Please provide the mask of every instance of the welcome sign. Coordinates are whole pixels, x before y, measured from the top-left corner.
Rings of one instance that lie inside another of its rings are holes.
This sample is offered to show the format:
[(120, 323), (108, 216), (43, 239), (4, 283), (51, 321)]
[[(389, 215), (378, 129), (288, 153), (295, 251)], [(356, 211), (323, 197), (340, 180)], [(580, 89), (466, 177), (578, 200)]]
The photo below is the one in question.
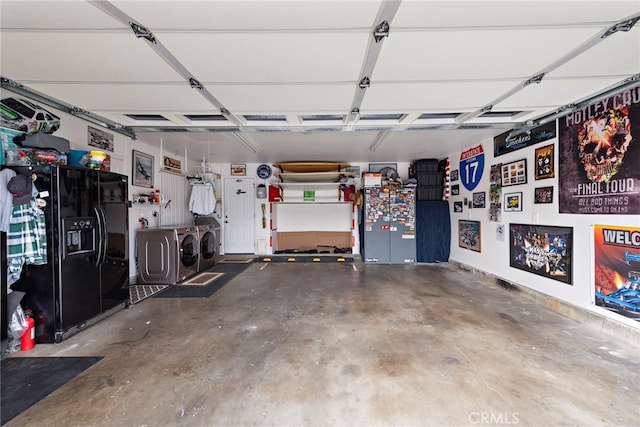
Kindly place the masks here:
[(640, 321), (640, 227), (629, 227), (602, 225), (594, 225), (594, 282), (595, 304), (618, 314)]

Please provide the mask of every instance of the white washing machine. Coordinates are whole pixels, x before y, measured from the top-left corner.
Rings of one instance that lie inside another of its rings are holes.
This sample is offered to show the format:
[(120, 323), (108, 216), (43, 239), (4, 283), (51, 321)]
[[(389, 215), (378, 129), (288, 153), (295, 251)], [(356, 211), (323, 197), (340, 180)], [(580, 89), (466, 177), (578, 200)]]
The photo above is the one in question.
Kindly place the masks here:
[(220, 224), (215, 218), (207, 217), (198, 217), (195, 221), (196, 226), (198, 229), (198, 234), (200, 246), (198, 266), (198, 272), (206, 271), (215, 265), (218, 261), (221, 242), (220, 239)]
[(138, 272), (138, 282), (144, 284), (176, 284), (197, 273), (199, 256), (198, 228), (194, 226), (186, 227), (147, 229), (138, 230), (136, 235)]

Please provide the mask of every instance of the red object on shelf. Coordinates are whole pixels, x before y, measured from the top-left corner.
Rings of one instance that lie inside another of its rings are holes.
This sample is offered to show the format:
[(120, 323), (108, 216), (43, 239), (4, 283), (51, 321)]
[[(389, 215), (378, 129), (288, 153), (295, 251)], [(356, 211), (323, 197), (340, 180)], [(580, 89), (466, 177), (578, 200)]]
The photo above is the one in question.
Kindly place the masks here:
[(24, 333), (21, 338), (21, 351), (27, 351), (32, 349), (35, 345), (35, 324), (34, 319), (30, 317), (26, 317), (27, 329)]

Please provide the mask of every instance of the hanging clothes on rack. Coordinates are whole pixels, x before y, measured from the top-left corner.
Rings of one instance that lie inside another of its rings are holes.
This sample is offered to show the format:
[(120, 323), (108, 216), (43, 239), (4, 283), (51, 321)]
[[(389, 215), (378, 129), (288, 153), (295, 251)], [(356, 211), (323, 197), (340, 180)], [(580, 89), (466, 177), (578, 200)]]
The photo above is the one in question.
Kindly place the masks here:
[(7, 261), (8, 265), (7, 278), (8, 286), (20, 279), (23, 263), (38, 265), (47, 263), (47, 243), (44, 213), (39, 207), (35, 198), (37, 191), (33, 185), (30, 177), (25, 175), (17, 175), (9, 181), (7, 187), (13, 196), (13, 207), (7, 237)]
[(216, 202), (213, 187), (210, 183), (192, 183), (191, 194), (189, 204), (189, 210), (193, 213), (199, 215), (209, 215), (216, 211)]
[(0, 171), (0, 231), (5, 232), (8, 230), (13, 206), (13, 196), (8, 189), (7, 186), (11, 179), (17, 175), (14, 170), (6, 168)]

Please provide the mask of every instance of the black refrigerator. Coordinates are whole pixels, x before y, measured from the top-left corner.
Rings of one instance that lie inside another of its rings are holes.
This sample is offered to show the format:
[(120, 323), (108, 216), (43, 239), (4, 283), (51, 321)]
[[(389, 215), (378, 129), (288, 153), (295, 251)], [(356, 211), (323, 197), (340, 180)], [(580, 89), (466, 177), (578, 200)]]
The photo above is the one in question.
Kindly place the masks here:
[(36, 200), (44, 213), (47, 239), (47, 264), (37, 265), (24, 264), (20, 278), (11, 288), (26, 292), (21, 304), (25, 310), (31, 310), (35, 320), (36, 342), (41, 343), (59, 342), (70, 335), (125, 307), (129, 294), (128, 193), (128, 176), (98, 170), (60, 166), (34, 166), (30, 167), (12, 167), (18, 173), (32, 176), (38, 193)]

